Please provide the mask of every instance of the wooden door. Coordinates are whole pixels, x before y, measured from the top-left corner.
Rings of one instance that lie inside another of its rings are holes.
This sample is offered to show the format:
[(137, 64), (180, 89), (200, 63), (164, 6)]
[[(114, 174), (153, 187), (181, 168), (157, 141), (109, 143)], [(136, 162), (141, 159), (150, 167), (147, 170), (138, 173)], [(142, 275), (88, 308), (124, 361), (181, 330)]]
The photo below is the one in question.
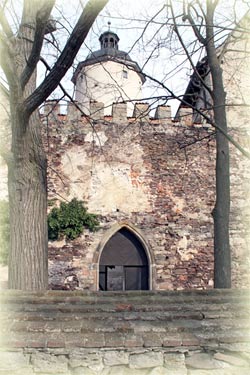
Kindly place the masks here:
[(147, 268), (149, 267), (147, 257), (143, 246), (139, 239), (130, 231), (126, 228), (122, 228), (112, 236), (105, 246), (102, 253), (99, 266), (99, 286), (100, 290), (147, 290), (149, 285), (148, 278), (149, 273)]

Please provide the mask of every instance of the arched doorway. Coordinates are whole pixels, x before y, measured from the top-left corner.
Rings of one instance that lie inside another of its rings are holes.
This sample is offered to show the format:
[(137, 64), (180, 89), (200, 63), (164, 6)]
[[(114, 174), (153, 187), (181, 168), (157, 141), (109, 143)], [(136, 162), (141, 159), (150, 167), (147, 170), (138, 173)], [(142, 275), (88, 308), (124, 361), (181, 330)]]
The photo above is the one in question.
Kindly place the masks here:
[(116, 232), (107, 242), (104, 247), (99, 262), (99, 290), (104, 290), (108, 291), (117, 290), (149, 290), (149, 268), (148, 259), (145, 251), (143, 245), (136, 235), (127, 228), (123, 227)]

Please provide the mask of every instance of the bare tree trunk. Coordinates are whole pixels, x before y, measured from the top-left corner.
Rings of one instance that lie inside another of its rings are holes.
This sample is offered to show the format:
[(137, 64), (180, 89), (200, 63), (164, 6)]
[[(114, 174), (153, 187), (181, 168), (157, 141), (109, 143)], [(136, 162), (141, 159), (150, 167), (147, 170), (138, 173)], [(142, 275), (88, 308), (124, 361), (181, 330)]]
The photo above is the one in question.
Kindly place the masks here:
[[(213, 211), (214, 227), (214, 288), (231, 288), (231, 257), (229, 239), (230, 190), (230, 181), (229, 144), (227, 134), (226, 103), (226, 95), (224, 90), (222, 70), (220, 64), (214, 39), (216, 32), (214, 25), (214, 16), (215, 10), (218, 4), (218, 0), (206, 0), (205, 4), (199, 1), (195, 1), (190, 3), (183, 1), (183, 9), (184, 13), (183, 20), (188, 20), (199, 43), (206, 48), (208, 64), (212, 78), (212, 90), (206, 86), (207, 85), (196, 70), (196, 73), (204, 87), (209, 90), (213, 100), (213, 106), (214, 122), (216, 130), (216, 203)], [(171, 7), (175, 30), (182, 46), (185, 51), (188, 58), (195, 70), (196, 69), (190, 55), (178, 30), (172, 6)], [(197, 20), (202, 19), (205, 28), (205, 36), (202, 30), (204, 29), (198, 26)]]
[(9, 289), (36, 290), (46, 289), (48, 284), (47, 245), (47, 203), (46, 180), (46, 159), (43, 149), (41, 135), (41, 125), (38, 110), (39, 106), (53, 91), (72, 64), (75, 57), (97, 16), (109, 0), (89, 0), (83, 10), (61, 54), (51, 70), (37, 89), (36, 86), (36, 69), (40, 56), (46, 28), (55, 0), (24, 0), (22, 19), (17, 36), (12, 31), (10, 24), (1, 7), (0, 22), (3, 31), (1, 35), (3, 42), (0, 46), (1, 51), (5, 52), (5, 57), (0, 56), (0, 63), (9, 84), (12, 139), (12, 145), (10, 154), (8, 158), (8, 181), (10, 212), (10, 226), (11, 242), (9, 258)]
[(40, 131), (40, 121), (37, 112), (34, 112), (29, 120), (29, 124), (26, 131), (22, 134), (17, 134), (20, 128), (20, 124), (23, 120), (19, 113), (13, 121), (18, 121), (18, 126), (13, 126), (13, 139), (12, 143), (13, 155), (12, 164), (9, 169), (8, 177), (11, 231), (11, 251), (9, 259), (9, 288), (31, 290), (47, 289), (48, 279), (47, 252), (47, 219), (46, 162), (42, 147)]
[[(10, 100), (12, 135), (12, 161), (8, 169), (8, 181), (10, 216), (10, 238), (9, 275), (9, 289), (40, 290), (47, 289), (48, 283), (48, 250), (47, 217), (46, 158), (43, 148), (41, 134), (41, 123), (38, 110), (34, 111), (30, 116), (25, 116), (25, 106), (16, 103), (22, 103), (24, 98), (28, 97), (35, 90), (37, 71), (35, 67), (25, 87), (21, 87), (21, 79), (11, 91)], [(41, 5), (38, 0), (34, 2), (27, 0), (24, 4), (23, 16), (19, 31), (19, 37), (16, 41), (16, 52), (15, 65), (20, 78), (32, 49), (35, 32), (35, 23), (36, 15)]]
[[(221, 132), (217, 130), (216, 135), (216, 203), (213, 211), (214, 225), (214, 288), (231, 288), (231, 256), (229, 238), (229, 225), (230, 203), (230, 173), (229, 144), (227, 138)], [(214, 9), (212, 2), (208, 2), (207, 15), (207, 43), (206, 47), (209, 65), (211, 73), (213, 85), (213, 93), (214, 119), (216, 124), (227, 133), (226, 105), (226, 94), (224, 90), (222, 70), (214, 43), (213, 17)]]
[[(231, 288), (231, 256), (229, 238), (229, 225), (230, 203), (230, 175), (229, 146), (228, 141), (224, 135), (218, 130), (216, 133), (216, 204), (213, 212), (214, 224), (214, 284), (215, 288)], [(225, 109), (225, 94), (222, 86), (217, 83), (218, 87), (214, 90), (215, 100), (215, 107), (214, 111), (215, 121), (223, 130), (227, 131), (227, 125)], [(221, 74), (215, 74), (215, 79), (221, 81)]]

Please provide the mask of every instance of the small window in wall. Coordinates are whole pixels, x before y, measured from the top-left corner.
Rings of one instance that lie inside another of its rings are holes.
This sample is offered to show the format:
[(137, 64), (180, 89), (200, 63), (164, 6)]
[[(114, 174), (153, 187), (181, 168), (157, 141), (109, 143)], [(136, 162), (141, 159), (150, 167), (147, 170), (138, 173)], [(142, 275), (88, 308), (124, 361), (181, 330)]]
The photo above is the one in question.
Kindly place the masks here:
[(123, 71), (123, 78), (126, 78), (127, 80), (128, 76), (128, 71), (124, 70)]

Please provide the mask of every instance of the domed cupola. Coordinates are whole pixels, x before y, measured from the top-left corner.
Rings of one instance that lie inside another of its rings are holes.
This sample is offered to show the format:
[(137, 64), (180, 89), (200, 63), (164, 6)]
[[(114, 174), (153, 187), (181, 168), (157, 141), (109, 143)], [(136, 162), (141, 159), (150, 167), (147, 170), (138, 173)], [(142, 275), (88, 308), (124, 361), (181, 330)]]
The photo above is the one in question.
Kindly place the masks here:
[(117, 34), (109, 30), (101, 34), (99, 38), (101, 48), (90, 53), (85, 60), (79, 63), (76, 70), (73, 75), (72, 80), (75, 85), (75, 99), (82, 104), (83, 111), (89, 115), (90, 101), (104, 102), (104, 115), (110, 115), (112, 111), (112, 104), (116, 102), (120, 102), (124, 101), (128, 102), (128, 115), (132, 115), (134, 105), (134, 101), (140, 100), (142, 96), (142, 86), (145, 81), (145, 78), (138, 64), (130, 58), (127, 52), (121, 51), (118, 46), (119, 38)]
[(118, 46), (119, 39), (118, 35), (110, 31), (106, 31), (99, 37), (100, 45), (101, 45), (101, 49), (106, 49), (113, 48), (117, 50), (119, 49)]

